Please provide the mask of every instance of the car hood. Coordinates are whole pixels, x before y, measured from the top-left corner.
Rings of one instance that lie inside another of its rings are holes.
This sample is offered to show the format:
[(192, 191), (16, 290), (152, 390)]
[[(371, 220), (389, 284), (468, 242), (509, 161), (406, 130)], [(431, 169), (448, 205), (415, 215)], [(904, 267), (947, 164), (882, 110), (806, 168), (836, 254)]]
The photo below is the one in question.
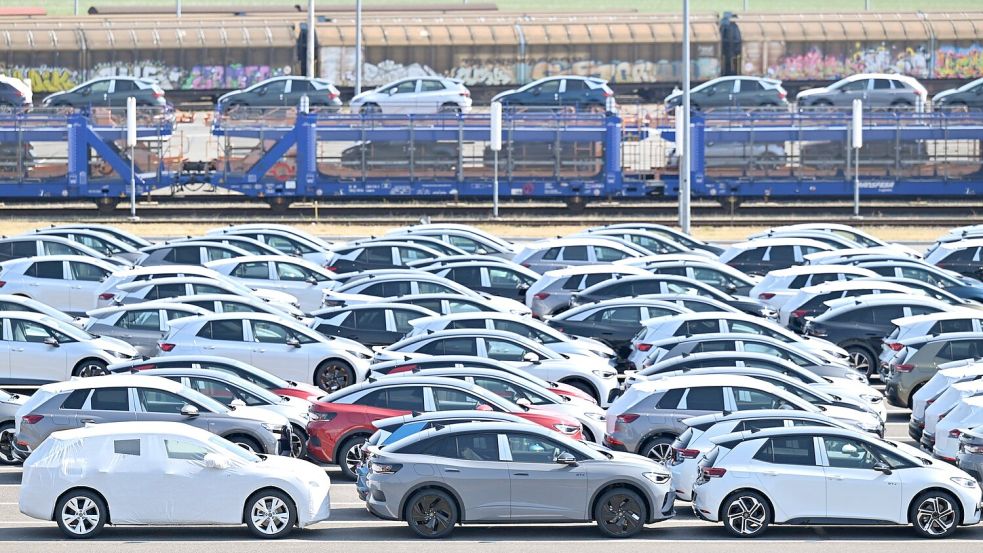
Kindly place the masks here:
[(518, 92), (518, 89), (509, 89), (494, 95), (490, 102), (494, 102), (500, 100), (500, 99)]
[(139, 356), (138, 351), (131, 345), (121, 340), (114, 338), (101, 336), (91, 341), (92, 345), (106, 351), (124, 355), (131, 358)]
[(571, 336), (574, 343), (583, 348), (606, 357), (612, 357), (616, 356), (614, 350), (602, 342), (593, 338), (575, 336)]
[(824, 409), (823, 414), (838, 420), (860, 428), (862, 430), (868, 432), (874, 432), (881, 428), (881, 420), (875, 415), (866, 411), (860, 411), (847, 407), (832, 405), (830, 406), (823, 406)]
[[(603, 461), (595, 461), (599, 463), (609, 462), (615, 462), (629, 470), (633, 469), (637, 469), (643, 472), (653, 472), (666, 475), (670, 474), (666, 467), (644, 456), (631, 453), (609, 450), (605, 450), (604, 453), (612, 456), (611, 460)], [(627, 472), (627, 470), (623, 470), (619, 472)], [(641, 476), (640, 472), (637, 476)]]
[(229, 410), (228, 414), (233, 417), (256, 421), (277, 426), (283, 426), (289, 424), (287, 418), (281, 414), (276, 413), (270, 410), (257, 407), (241, 406)]
[(281, 478), (288, 478), (300, 483), (299, 488), (310, 488), (314, 484), (321, 488), (330, 488), (330, 478), (323, 468), (305, 460), (284, 456), (263, 456), (263, 461), (250, 465), (258, 470), (269, 471), (270, 476)]
[(498, 309), (501, 309), (513, 314), (525, 316), (531, 315), (531, 309), (519, 301), (490, 294), (482, 293), (480, 295), (493, 306)]
[(819, 87), (817, 88), (812, 88), (803, 90), (798, 93), (795, 97), (800, 99), (805, 97), (812, 96), (829, 92), (829, 88), (825, 87)]
[(296, 297), (290, 294), (281, 291), (265, 289), (254, 289), (254, 292), (257, 297), (266, 301), (274, 303), (281, 303), (291, 305), (295, 305), (299, 302)]
[(46, 103), (55, 98), (65, 95), (68, 91), (60, 91), (48, 95), (42, 102)]
[(953, 95), (957, 93), (959, 89), (950, 89), (937, 93), (932, 99), (933, 102), (937, 102), (942, 99)]

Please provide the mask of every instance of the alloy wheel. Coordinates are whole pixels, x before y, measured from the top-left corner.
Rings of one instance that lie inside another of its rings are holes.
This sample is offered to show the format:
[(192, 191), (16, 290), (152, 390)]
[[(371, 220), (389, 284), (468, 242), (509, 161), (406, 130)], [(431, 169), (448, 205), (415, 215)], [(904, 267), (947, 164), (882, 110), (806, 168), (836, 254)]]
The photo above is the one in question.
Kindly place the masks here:
[(96, 363), (87, 363), (80, 367), (77, 375), (84, 378), (108, 374), (108, 372), (104, 366)]
[(732, 501), (727, 510), (727, 517), (729, 524), (733, 529), (741, 534), (748, 535), (752, 535), (760, 531), (766, 522), (767, 513), (765, 507), (757, 498), (749, 496), (741, 496)]
[(303, 453), (305, 444), (303, 436), (302, 436), (296, 432), (291, 432), (290, 440), (291, 452), (291, 456), (296, 458), (300, 458)]
[(322, 389), (328, 392), (333, 392), (346, 387), (352, 384), (350, 374), (347, 367), (336, 363), (331, 363), (323, 366), (318, 375), (318, 386)]
[(101, 515), (99, 511), (99, 507), (92, 499), (82, 496), (72, 498), (67, 501), (62, 509), (61, 516), (62, 521), (67, 529), (73, 533), (80, 536), (85, 535), (91, 532), (98, 526)]
[(919, 506), (916, 513), (916, 523), (926, 534), (933, 535), (941, 535), (946, 533), (957, 523), (956, 516), (956, 512), (951, 503), (947, 498), (940, 496), (934, 496), (925, 499)]
[(439, 534), (452, 525), (453, 515), (451, 505), (442, 497), (434, 495), (423, 495), (413, 504), (410, 514), (410, 521), (421, 534), (429, 534), (434, 535)]
[(604, 515), (601, 522), (609, 533), (613, 535), (629, 535), (635, 532), (638, 527), (643, 524), (641, 517), (642, 509), (635, 498), (625, 494), (614, 494), (607, 500), (602, 508)]
[(673, 457), (673, 452), (671, 444), (665, 443), (659, 443), (652, 446), (646, 453), (647, 457), (661, 464), (665, 465), (672, 461)]
[(279, 498), (271, 496), (265, 496), (256, 501), (253, 505), (250, 511), (250, 516), (254, 527), (263, 533), (271, 535), (281, 532), (289, 523), (290, 517), (289, 508), (284, 501)]
[(870, 363), (866, 354), (858, 351), (851, 351), (849, 354), (849, 361), (856, 370), (864, 374), (870, 374)]
[(13, 443), (15, 436), (15, 430), (13, 426), (0, 430), (0, 444), (5, 443), (9, 445), (5, 448), (0, 447), (0, 463), (5, 464), (15, 464), (19, 462), (18, 458), (13, 454)]

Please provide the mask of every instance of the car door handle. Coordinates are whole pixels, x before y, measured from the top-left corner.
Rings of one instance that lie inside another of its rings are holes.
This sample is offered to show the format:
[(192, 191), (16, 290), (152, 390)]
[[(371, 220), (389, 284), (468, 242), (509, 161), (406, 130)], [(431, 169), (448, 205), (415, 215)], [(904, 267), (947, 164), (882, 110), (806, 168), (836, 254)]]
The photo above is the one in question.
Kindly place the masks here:
[(84, 424), (95, 424), (97, 421), (94, 419), (81, 419), (80, 422)]
[(23, 349), (25, 348), (13, 348), (13, 351), (20, 352), (26, 351)]
[(258, 353), (265, 353), (266, 350), (264, 349), (254, 349), (251, 351)]
[(778, 476), (778, 472), (776, 471), (764, 471), (763, 474), (769, 476)]
[(451, 473), (460, 473), (460, 469), (446, 468), (445, 467), (444, 472)]
[(520, 473), (516, 472), (518, 473), (512, 473), (514, 477), (515, 476), (529, 476), (529, 473), (522, 472)]
[(209, 350), (213, 350), (217, 348), (214, 346), (208, 346), (206, 345), (205, 347), (204, 345), (202, 349)]
[(839, 475), (827, 475), (827, 479), (828, 478), (832, 480), (841, 481), (845, 478), (843, 476)]

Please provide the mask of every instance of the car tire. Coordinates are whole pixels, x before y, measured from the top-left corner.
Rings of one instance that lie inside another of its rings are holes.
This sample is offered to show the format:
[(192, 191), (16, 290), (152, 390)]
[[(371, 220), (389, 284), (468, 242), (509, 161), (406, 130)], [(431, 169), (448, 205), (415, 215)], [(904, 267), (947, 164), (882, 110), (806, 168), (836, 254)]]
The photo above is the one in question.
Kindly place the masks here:
[(365, 103), (359, 110), (359, 114), (381, 114), (382, 111), (379, 105), (374, 103)]
[(767, 500), (759, 493), (748, 490), (736, 492), (727, 497), (722, 503), (721, 518), (725, 528), (731, 535), (742, 538), (752, 538), (760, 536), (767, 528), (772, 518), (771, 508)]
[(420, 537), (428, 539), (437, 539), (446, 537), (452, 532), (459, 519), (459, 513), (455, 502), (451, 496), (442, 490), (434, 489), (425, 489), (414, 494), (406, 504), (404, 518), (411, 529)]
[(914, 500), (909, 508), (909, 520), (912, 524), (915, 531), (920, 537), (936, 539), (949, 537), (955, 532), (962, 520), (960, 504), (951, 494), (945, 492), (932, 490), (921, 494)]
[(291, 430), (291, 456), (300, 459), (306, 459), (307, 455), (307, 445), (308, 435), (305, 429), (298, 425), (292, 425)]
[(85, 359), (77, 364), (73, 371), (73, 376), (82, 377), (102, 376), (108, 374), (107, 365), (106, 363), (98, 359)]
[(672, 444), (675, 438), (664, 436), (660, 436), (647, 439), (639, 450), (639, 454), (662, 464), (667, 464), (673, 459)]
[(610, 538), (630, 538), (642, 531), (647, 520), (647, 512), (644, 501), (638, 493), (626, 488), (614, 488), (604, 493), (597, 501), (594, 507), (593, 517), (601, 533)]
[(73, 539), (87, 539), (97, 536), (102, 530), (108, 519), (108, 507), (100, 496), (91, 491), (79, 489), (66, 492), (58, 501), (55, 508), (55, 517), (59, 528), (66, 537)]
[(15, 424), (12, 420), (0, 425), (0, 443), (7, 442), (7, 448), (0, 447), (0, 465), (18, 465), (22, 462), (13, 454), (13, 441), (15, 437)]
[(439, 108), (439, 112), (442, 113), (460, 114), (462, 112), (462, 108), (458, 105), (453, 103), (445, 103)]
[(313, 384), (326, 392), (331, 393), (351, 385), (355, 383), (356, 379), (355, 373), (353, 367), (345, 361), (338, 359), (330, 359), (322, 362), (315, 371)]
[(598, 393), (590, 383), (577, 379), (571, 379), (573, 380), (561, 381), (561, 382), (577, 389), (593, 398), (600, 405), (601, 399)]
[(341, 469), (342, 476), (347, 479), (354, 481), (357, 477), (355, 473), (356, 466), (361, 460), (361, 455), (358, 447), (365, 443), (368, 439), (368, 435), (355, 435), (344, 440), (338, 449), (338, 453), (335, 460)]
[(856, 369), (864, 373), (869, 377), (879, 373), (878, 367), (879, 363), (879, 357), (871, 352), (870, 348), (860, 345), (850, 345), (845, 348), (848, 354), (851, 365)]
[(246, 526), (254, 536), (265, 539), (276, 539), (284, 537), (292, 531), (297, 521), (297, 510), (291, 498), (279, 490), (270, 489), (257, 492), (247, 499), (244, 509), (244, 518)]
[(266, 452), (260, 444), (254, 439), (248, 436), (240, 435), (232, 435), (225, 438), (229, 441), (242, 448), (257, 454), (271, 453), (273, 452)]

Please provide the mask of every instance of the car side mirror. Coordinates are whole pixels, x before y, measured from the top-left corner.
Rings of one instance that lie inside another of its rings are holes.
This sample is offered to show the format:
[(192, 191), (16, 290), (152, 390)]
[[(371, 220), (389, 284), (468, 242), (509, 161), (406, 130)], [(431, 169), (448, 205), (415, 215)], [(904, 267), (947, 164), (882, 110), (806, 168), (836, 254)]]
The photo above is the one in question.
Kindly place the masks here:
[(60, 344), (56, 337), (49, 336), (49, 337), (44, 338), (43, 343), (49, 346), (54, 347), (59, 347)]
[(313, 285), (317, 284), (317, 280), (314, 277), (310, 276), (304, 279), (306, 283)]
[(234, 408), (245, 407), (246, 403), (242, 400), (238, 398), (232, 400), (229, 405)]
[(205, 454), (203, 460), (204, 466), (211, 469), (226, 470), (231, 466), (231, 462), (229, 458), (219, 454), (210, 452)]
[(732, 283), (730, 283), (725, 286), (725, 289), (729, 292), (733, 293), (737, 290), (737, 286)]
[(488, 254), (488, 251), (484, 248), (479, 248), (475, 250), (475, 253), (478, 255), (484, 255)]
[(845, 444), (841, 449), (841, 453), (852, 456), (858, 455), (858, 449), (851, 444)]
[(533, 406), (529, 399), (522, 397), (524, 398), (520, 398), (515, 401), (516, 404), (525, 407), (529, 407)]
[(881, 472), (886, 475), (889, 475), (893, 473), (893, 471), (890, 466), (883, 462), (878, 462), (873, 465), (872, 469), (876, 471)]
[(299, 340), (295, 338), (289, 338), (286, 342), (286, 344), (293, 347), (298, 348), (302, 345), (301, 344)]
[(565, 452), (557, 453), (554, 457), (554, 461), (559, 464), (570, 466), (577, 466), (577, 460), (571, 453), (563, 451)]
[(518, 291), (523, 291), (523, 292), (529, 289), (530, 285), (527, 283), (518, 283), (516, 287)]
[(523, 355), (522, 360), (526, 362), (533, 363), (540, 361), (540, 357), (537, 353), (533, 352), (528, 352)]
[(396, 93), (396, 89), (395, 87), (388, 90), (388, 94), (391, 96), (395, 94)]
[(180, 412), (181, 415), (187, 417), (195, 417), (199, 416), (199, 411), (197, 407), (191, 405), (185, 404), (182, 408)]

